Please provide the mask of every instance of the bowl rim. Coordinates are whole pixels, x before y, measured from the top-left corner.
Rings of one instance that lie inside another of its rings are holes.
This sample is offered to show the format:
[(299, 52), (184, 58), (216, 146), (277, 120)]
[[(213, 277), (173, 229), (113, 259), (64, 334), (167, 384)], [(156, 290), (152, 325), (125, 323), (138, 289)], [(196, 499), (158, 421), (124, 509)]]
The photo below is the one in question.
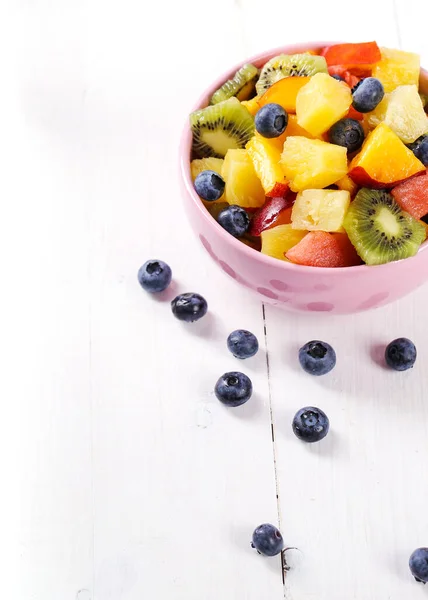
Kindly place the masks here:
[[(393, 265), (403, 263), (414, 258), (428, 248), (428, 238), (421, 246), (415, 256), (378, 265), (361, 265), (346, 267), (320, 267), (301, 265), (280, 260), (262, 253), (243, 243), (223, 229), (208, 211), (195, 191), (191, 176), (190, 161), (192, 141), (191, 129), (187, 119), (183, 129), (180, 142), (179, 157), (179, 166), (182, 182), (193, 203), (208, 226), (214, 228), (222, 239), (235, 250), (241, 252), (250, 259), (257, 260), (269, 267), (276, 267), (287, 271), (305, 273), (313, 273), (329, 275), (339, 275), (344, 272), (359, 274), (365, 272), (386, 270)], [(218, 77), (200, 96), (197, 102), (193, 105), (192, 112), (206, 106), (211, 95), (228, 79), (234, 75), (237, 70), (247, 63), (263, 63), (280, 53), (296, 53), (311, 50), (319, 49), (326, 46), (343, 43), (343, 41), (312, 41), (280, 46), (254, 55), (236, 64), (225, 73)], [(428, 81), (428, 71), (421, 68), (421, 74)]]

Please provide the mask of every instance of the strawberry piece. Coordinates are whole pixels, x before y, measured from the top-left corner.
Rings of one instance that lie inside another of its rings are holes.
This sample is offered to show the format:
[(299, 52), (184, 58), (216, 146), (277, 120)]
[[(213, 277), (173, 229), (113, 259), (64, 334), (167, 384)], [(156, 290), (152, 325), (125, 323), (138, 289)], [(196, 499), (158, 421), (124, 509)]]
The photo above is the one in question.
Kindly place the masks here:
[(325, 58), (328, 66), (341, 65), (348, 67), (356, 65), (372, 65), (381, 60), (381, 52), (376, 42), (367, 42), (365, 43), (352, 43), (338, 44), (327, 48), (323, 51), (323, 55)]

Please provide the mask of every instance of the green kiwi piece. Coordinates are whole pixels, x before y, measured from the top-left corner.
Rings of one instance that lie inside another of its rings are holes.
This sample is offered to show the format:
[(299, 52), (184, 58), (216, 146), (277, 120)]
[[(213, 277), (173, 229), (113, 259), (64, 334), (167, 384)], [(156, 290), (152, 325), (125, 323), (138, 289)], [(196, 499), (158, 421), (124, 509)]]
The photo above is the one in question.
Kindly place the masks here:
[(242, 149), (254, 134), (254, 118), (236, 97), (224, 101), (193, 112), (190, 116), (190, 122), (193, 135), (193, 151), (199, 157), (212, 157), (223, 158), (228, 149)]
[(304, 54), (299, 54), (289, 55), (281, 54), (268, 61), (262, 68), (259, 79), (256, 85), (256, 90), (258, 95), (262, 95), (268, 88), (281, 79), (292, 76), (297, 76), (304, 77), (314, 75), (319, 72), (328, 73), (327, 63), (323, 56)]
[(426, 229), (421, 223), (402, 210), (390, 194), (383, 190), (377, 190), (362, 188), (357, 194), (345, 217), (344, 227), (357, 252), (364, 262), (369, 265), (378, 265), (407, 258), (415, 255), (426, 236)]
[(249, 99), (254, 94), (256, 81), (260, 71), (253, 64), (246, 64), (236, 72), (233, 78), (225, 82), (219, 89), (215, 91), (210, 100), (210, 104), (216, 104), (235, 96), (241, 101)]

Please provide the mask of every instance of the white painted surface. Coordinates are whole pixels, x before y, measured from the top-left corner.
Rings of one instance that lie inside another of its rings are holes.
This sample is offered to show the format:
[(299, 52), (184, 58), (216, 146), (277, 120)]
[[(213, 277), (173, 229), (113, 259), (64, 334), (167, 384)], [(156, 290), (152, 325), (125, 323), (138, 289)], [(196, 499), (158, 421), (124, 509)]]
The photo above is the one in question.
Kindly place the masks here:
[[(224, 276), (200, 249), (182, 214), (176, 170), (178, 137), (189, 108), (202, 89), (229, 65), (267, 48), (311, 38), (371, 40), (420, 52), (428, 65), (424, 0), (361, 1), (351, 10), (332, 0), (293, 7), (278, 0), (221, 0), (209, 4), (194, 0), (154, 3), (146, 9), (141, 1), (25, 0), (1, 5), (1, 51), (5, 60), (0, 117), (3, 283), (1, 392), (4, 404), (0, 443), (3, 483), (1, 527), (2, 596), (11, 600), (200, 600), (281, 600), (418, 600), (426, 593), (412, 581), (405, 565), (414, 547), (428, 544), (426, 459), (428, 450), (426, 315), (427, 289), (380, 311), (352, 317), (297, 317), (266, 306), (267, 346), (271, 368), (268, 386), (261, 303)], [(175, 274), (175, 291), (198, 291), (208, 298), (211, 316), (191, 328), (172, 320), (168, 303), (147, 297), (136, 284), (136, 269), (149, 256), (169, 261)], [(221, 373), (239, 365), (225, 350), (226, 334), (239, 326), (256, 332), (263, 350), (241, 368), (254, 379), (255, 400), (237, 411), (225, 411), (212, 396), (213, 383)], [(262, 560), (248, 548), (252, 529), (262, 521), (278, 521), (278, 507), (286, 543), (300, 548), (283, 589), (279, 560)], [(296, 367), (296, 348), (317, 336), (333, 343), (340, 357), (335, 372), (318, 382), (306, 377)], [(289, 424), (294, 411), (306, 404), (320, 405), (331, 416), (332, 432), (322, 445), (309, 448), (296, 443)], [(417, 367), (410, 374), (390, 374), (375, 363), (373, 349), (400, 334), (414, 338), (420, 353)], [(270, 408), (273, 417), (279, 498), (277, 504)]]

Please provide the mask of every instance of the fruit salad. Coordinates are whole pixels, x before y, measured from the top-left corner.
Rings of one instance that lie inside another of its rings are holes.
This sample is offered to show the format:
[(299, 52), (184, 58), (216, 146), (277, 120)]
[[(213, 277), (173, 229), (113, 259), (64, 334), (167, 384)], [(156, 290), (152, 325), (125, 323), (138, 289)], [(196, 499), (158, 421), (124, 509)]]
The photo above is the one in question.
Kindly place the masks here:
[(334, 45), (297, 54), (281, 54), (260, 65), (245, 64), (211, 96), (209, 105), (192, 113), (190, 119), (193, 141), (190, 169), (195, 189), (208, 211), (227, 232), (255, 250), (280, 260), (306, 266), (332, 268), (382, 264), (414, 256), (427, 237), (428, 207), (428, 97), (420, 87), (420, 59), (415, 53), (379, 47), (375, 41)]

